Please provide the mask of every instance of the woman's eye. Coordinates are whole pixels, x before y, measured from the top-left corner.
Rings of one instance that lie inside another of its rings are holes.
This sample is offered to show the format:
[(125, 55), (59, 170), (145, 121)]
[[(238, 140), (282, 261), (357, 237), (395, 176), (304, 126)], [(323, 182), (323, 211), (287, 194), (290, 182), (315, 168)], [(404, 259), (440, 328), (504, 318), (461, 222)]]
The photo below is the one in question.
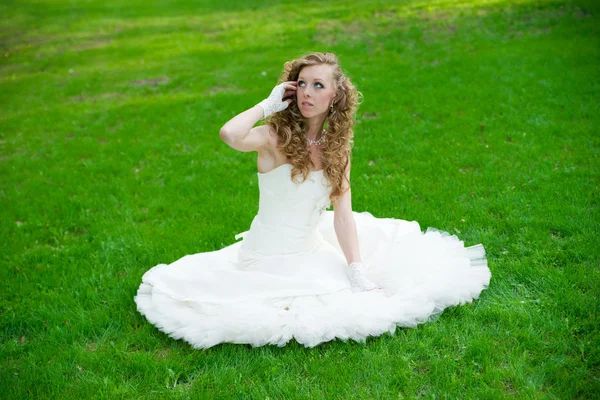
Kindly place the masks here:
[[(298, 81), (298, 85), (299, 87), (303, 87), (307, 85), (304, 84), (306, 83), (302, 81)], [(320, 88), (324, 88), (324, 87), (320, 82), (316, 82), (318, 83), (315, 83), (315, 86)]]

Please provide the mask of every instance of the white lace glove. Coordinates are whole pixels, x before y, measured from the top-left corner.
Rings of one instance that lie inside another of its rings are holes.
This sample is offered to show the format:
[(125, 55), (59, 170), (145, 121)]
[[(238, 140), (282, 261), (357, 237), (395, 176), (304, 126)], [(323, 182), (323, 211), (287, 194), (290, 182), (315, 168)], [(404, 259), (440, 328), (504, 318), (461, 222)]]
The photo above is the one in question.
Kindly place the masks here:
[(376, 289), (380, 289), (375, 283), (365, 276), (364, 269), (362, 262), (352, 262), (348, 267), (347, 272), (351, 285), (352, 292), (359, 292), (372, 290)]
[(291, 102), (291, 100), (282, 101), (285, 94), (286, 82), (284, 82), (274, 87), (269, 97), (257, 104), (262, 107), (264, 111), (264, 118), (276, 112), (283, 111), (288, 107)]

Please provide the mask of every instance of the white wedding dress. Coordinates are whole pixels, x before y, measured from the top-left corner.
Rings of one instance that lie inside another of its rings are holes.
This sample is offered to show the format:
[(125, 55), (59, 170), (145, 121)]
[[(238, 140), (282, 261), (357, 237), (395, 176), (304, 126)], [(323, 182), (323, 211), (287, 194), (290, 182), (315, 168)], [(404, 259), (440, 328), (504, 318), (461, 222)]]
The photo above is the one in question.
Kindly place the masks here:
[(430, 228), (423, 234), (417, 222), (388, 218), (377, 218), (367, 212), (354, 212), (362, 261), (367, 269), (367, 276), (384, 290), (352, 293), (346, 272), (347, 262), (337, 240), (333, 225), (333, 211), (328, 210), (330, 189), (322, 170), (312, 171), (306, 181), (297, 185), (291, 179), (291, 164), (284, 164), (266, 173), (258, 173), (260, 195), (259, 210), (248, 230), (235, 236), (240, 241), (216, 251), (188, 255), (168, 265), (160, 264), (145, 272), (135, 300), (138, 311), (160, 330), (177, 339), (183, 339), (196, 348), (207, 348), (225, 342), (261, 346), (267, 344), (283, 346), (293, 338), (302, 345), (310, 347), (338, 338), (365, 342), (367, 336), (378, 336), (385, 332), (394, 333), (396, 326), (411, 327), (433, 319), (447, 307), (471, 302), (488, 286), (491, 276), (486, 260), (484, 247), (480, 244), (468, 247), (454, 235)]

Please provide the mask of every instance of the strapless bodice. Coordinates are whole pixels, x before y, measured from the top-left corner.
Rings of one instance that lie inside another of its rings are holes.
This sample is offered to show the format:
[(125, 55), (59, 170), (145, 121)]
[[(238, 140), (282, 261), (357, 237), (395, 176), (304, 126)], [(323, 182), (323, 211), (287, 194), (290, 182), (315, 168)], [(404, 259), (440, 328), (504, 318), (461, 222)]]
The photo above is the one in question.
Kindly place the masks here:
[(331, 204), (329, 197), (331, 190), (322, 170), (311, 171), (304, 182), (296, 183), (291, 179), (291, 164), (284, 164), (266, 173), (258, 173), (259, 199), (259, 209), (251, 224), (249, 231), (236, 235), (236, 239), (244, 237), (242, 248), (248, 252), (264, 255), (273, 255), (292, 254), (308, 251), (318, 245), (322, 238), (317, 228), (323, 214)]

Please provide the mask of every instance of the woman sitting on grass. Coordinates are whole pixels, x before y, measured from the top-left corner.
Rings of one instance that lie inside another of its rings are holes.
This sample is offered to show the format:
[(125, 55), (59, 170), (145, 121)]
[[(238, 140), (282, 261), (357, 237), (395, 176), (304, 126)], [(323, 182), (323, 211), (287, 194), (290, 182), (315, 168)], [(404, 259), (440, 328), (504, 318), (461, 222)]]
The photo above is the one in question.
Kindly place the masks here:
[[(182, 338), (197, 348), (207, 348), (223, 342), (284, 346), (292, 337), (308, 348), (338, 338), (364, 342), (367, 337), (395, 331), (396, 326), (411, 327), (434, 318), (447, 307), (472, 301), (487, 287), (491, 276), (482, 244), (467, 247), (455, 236), (430, 227), (423, 234), (417, 222), (391, 218), (376, 218), (369, 212), (353, 212), (350, 183), (354, 120), (359, 93), (341, 69), (337, 57), (330, 53), (312, 53), (285, 64), (284, 72), (269, 97), (234, 117), (221, 128), (220, 136), (231, 148), (244, 152), (257, 152), (257, 171), (260, 195), (258, 211), (248, 230), (235, 236), (243, 240), (216, 251), (188, 255), (168, 265), (160, 264), (146, 272), (135, 300), (141, 313), (161, 330), (175, 338)], [(253, 127), (264, 118), (265, 125)]]

